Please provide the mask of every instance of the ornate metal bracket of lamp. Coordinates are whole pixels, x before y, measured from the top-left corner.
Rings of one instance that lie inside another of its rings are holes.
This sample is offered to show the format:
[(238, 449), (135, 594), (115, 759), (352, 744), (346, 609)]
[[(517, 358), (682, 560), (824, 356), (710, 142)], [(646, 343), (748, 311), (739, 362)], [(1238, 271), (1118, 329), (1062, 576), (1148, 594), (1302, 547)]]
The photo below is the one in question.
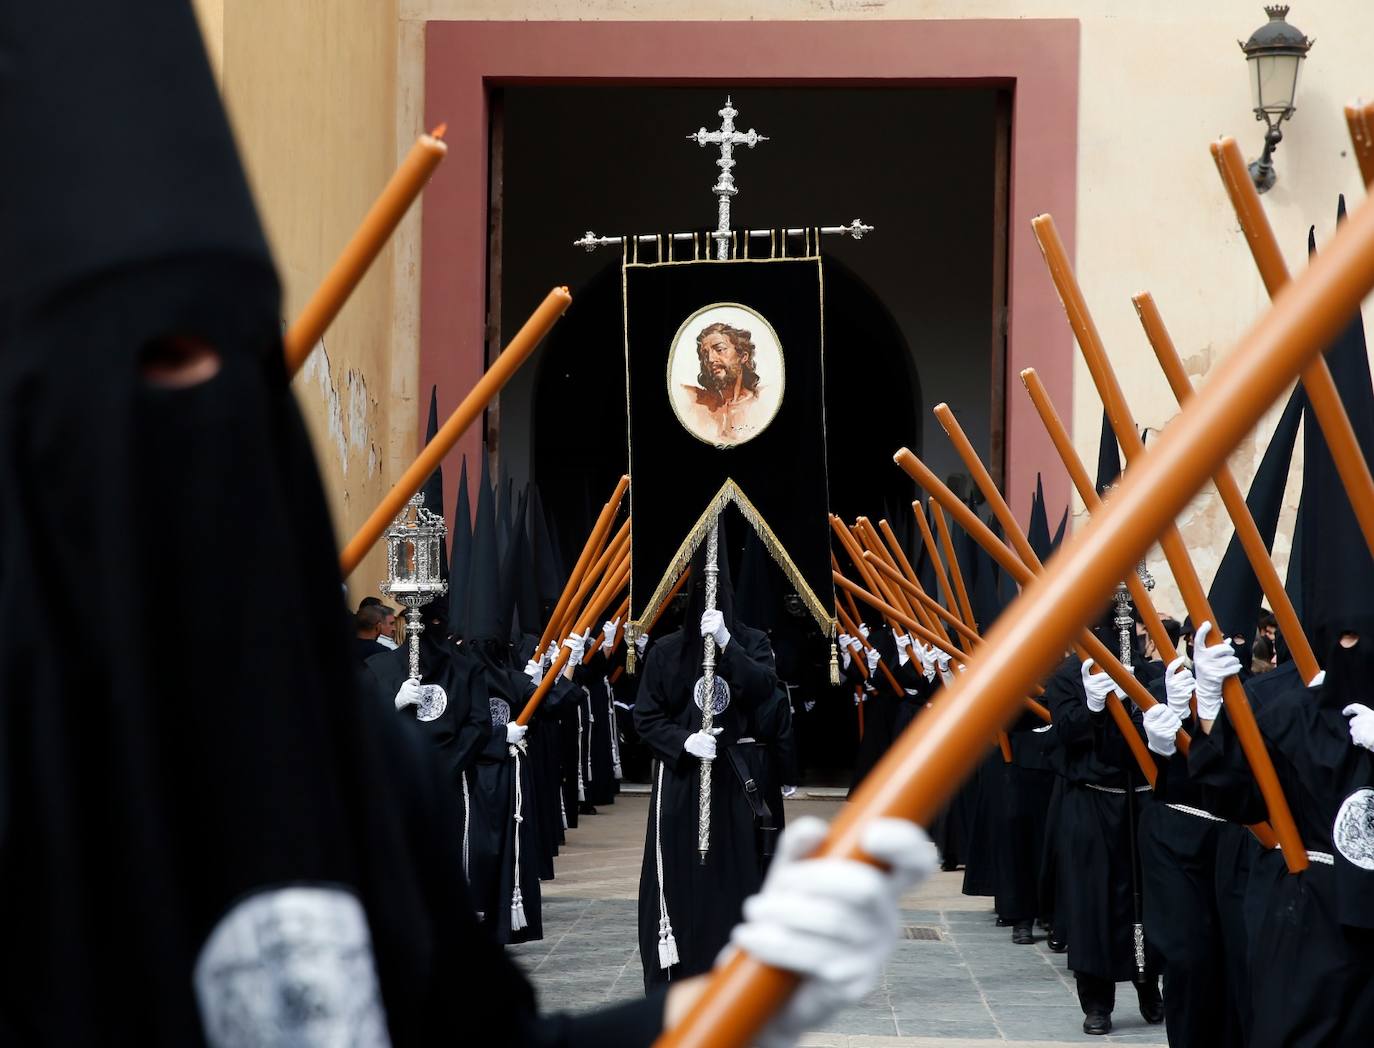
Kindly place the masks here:
[(1253, 109), (1256, 119), (1266, 122), (1265, 146), (1260, 158), (1248, 164), (1250, 175), (1259, 193), (1264, 193), (1275, 184), (1276, 176), (1272, 159), (1274, 151), (1283, 138), (1281, 124), (1294, 115), (1296, 91), (1302, 63), (1315, 40), (1307, 38), (1300, 30), (1286, 22), (1287, 4), (1264, 7), (1270, 20), (1254, 32), (1245, 43), (1239, 43), (1249, 66)]
[[(385, 533), (388, 578), (379, 585), (380, 592), (397, 600), (407, 608), (407, 633), (410, 677), (420, 677), (419, 640), (424, 628), (418, 609), (447, 592), (448, 584), (441, 578), (441, 552), (446, 534), (446, 526), (442, 517), (424, 507), (424, 497), (422, 491), (411, 498)], [(419, 719), (431, 719), (422, 707)]]

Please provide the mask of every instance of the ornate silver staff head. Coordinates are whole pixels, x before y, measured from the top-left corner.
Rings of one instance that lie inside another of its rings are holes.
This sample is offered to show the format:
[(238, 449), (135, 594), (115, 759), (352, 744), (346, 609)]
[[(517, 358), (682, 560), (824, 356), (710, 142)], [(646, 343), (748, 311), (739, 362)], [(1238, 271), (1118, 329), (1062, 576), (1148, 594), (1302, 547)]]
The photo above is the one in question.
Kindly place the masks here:
[(397, 600), (407, 608), (408, 633), (411, 677), (419, 677), (419, 636), (424, 627), (420, 620), (419, 608), (447, 593), (448, 585), (441, 577), (441, 556), (447, 528), (441, 516), (425, 508), (423, 493), (416, 493), (397, 516), (385, 534), (387, 553), (387, 579), (379, 585), (380, 592)]

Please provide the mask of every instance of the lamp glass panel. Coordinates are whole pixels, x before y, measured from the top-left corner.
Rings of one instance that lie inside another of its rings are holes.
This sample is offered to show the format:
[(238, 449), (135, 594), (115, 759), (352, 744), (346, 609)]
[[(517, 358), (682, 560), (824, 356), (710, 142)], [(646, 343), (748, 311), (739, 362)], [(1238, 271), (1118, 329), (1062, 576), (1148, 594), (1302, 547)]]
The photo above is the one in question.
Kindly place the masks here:
[(1259, 55), (1250, 62), (1255, 70), (1252, 82), (1255, 93), (1255, 107), (1276, 116), (1286, 112), (1292, 105), (1301, 58), (1297, 55)]

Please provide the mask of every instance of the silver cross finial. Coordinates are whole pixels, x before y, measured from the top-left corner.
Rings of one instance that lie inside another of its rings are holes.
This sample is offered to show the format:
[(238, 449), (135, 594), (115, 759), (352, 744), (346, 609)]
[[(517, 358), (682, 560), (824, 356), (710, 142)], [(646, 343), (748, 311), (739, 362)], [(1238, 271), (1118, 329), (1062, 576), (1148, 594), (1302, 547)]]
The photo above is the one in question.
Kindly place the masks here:
[(719, 145), (721, 154), (716, 162), (721, 172), (712, 192), (718, 196), (718, 225), (715, 234), (717, 259), (728, 259), (730, 238), (730, 200), (738, 191), (731, 171), (734, 166), (733, 149), (735, 145), (745, 145), (752, 149), (757, 143), (769, 140), (751, 128), (746, 132), (736, 131), (733, 120), (738, 113), (728, 96), (724, 107), (718, 111), (722, 119), (721, 128), (709, 132), (704, 126), (686, 138), (703, 147), (712, 144)]

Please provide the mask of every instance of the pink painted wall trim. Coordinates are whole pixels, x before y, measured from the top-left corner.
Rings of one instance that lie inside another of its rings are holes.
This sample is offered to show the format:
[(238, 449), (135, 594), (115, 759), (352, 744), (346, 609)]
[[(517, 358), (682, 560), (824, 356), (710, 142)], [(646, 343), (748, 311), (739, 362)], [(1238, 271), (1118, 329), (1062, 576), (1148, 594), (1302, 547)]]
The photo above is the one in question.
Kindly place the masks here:
[[(447, 120), (450, 151), (426, 189), (422, 227), (420, 399), (438, 382), (441, 417), (471, 388), (483, 370), (486, 289), (488, 135), (487, 89), (507, 84), (778, 85), (952, 86), (998, 84), (1012, 87), (1012, 118), (1006, 422), (1007, 496), (1019, 518), (1027, 518), (1037, 470), (1042, 473), (1051, 514), (1069, 502), (1068, 480), (1020, 384), (1019, 371), (1035, 366), (1064, 417), (1072, 417), (1073, 345), (1057, 298), (1031, 234), (1030, 218), (1049, 211), (1073, 257), (1075, 234), (1080, 31), (1077, 20), (1003, 20), (731, 22), (731, 53), (749, 56), (733, 73), (720, 51), (719, 22), (428, 22), (426, 28), (425, 127)], [(481, 434), (474, 426), (454, 454), (449, 476), (457, 477), (457, 455), (465, 451), (474, 467)], [(550, 286), (559, 281), (555, 260), (550, 260)]]

